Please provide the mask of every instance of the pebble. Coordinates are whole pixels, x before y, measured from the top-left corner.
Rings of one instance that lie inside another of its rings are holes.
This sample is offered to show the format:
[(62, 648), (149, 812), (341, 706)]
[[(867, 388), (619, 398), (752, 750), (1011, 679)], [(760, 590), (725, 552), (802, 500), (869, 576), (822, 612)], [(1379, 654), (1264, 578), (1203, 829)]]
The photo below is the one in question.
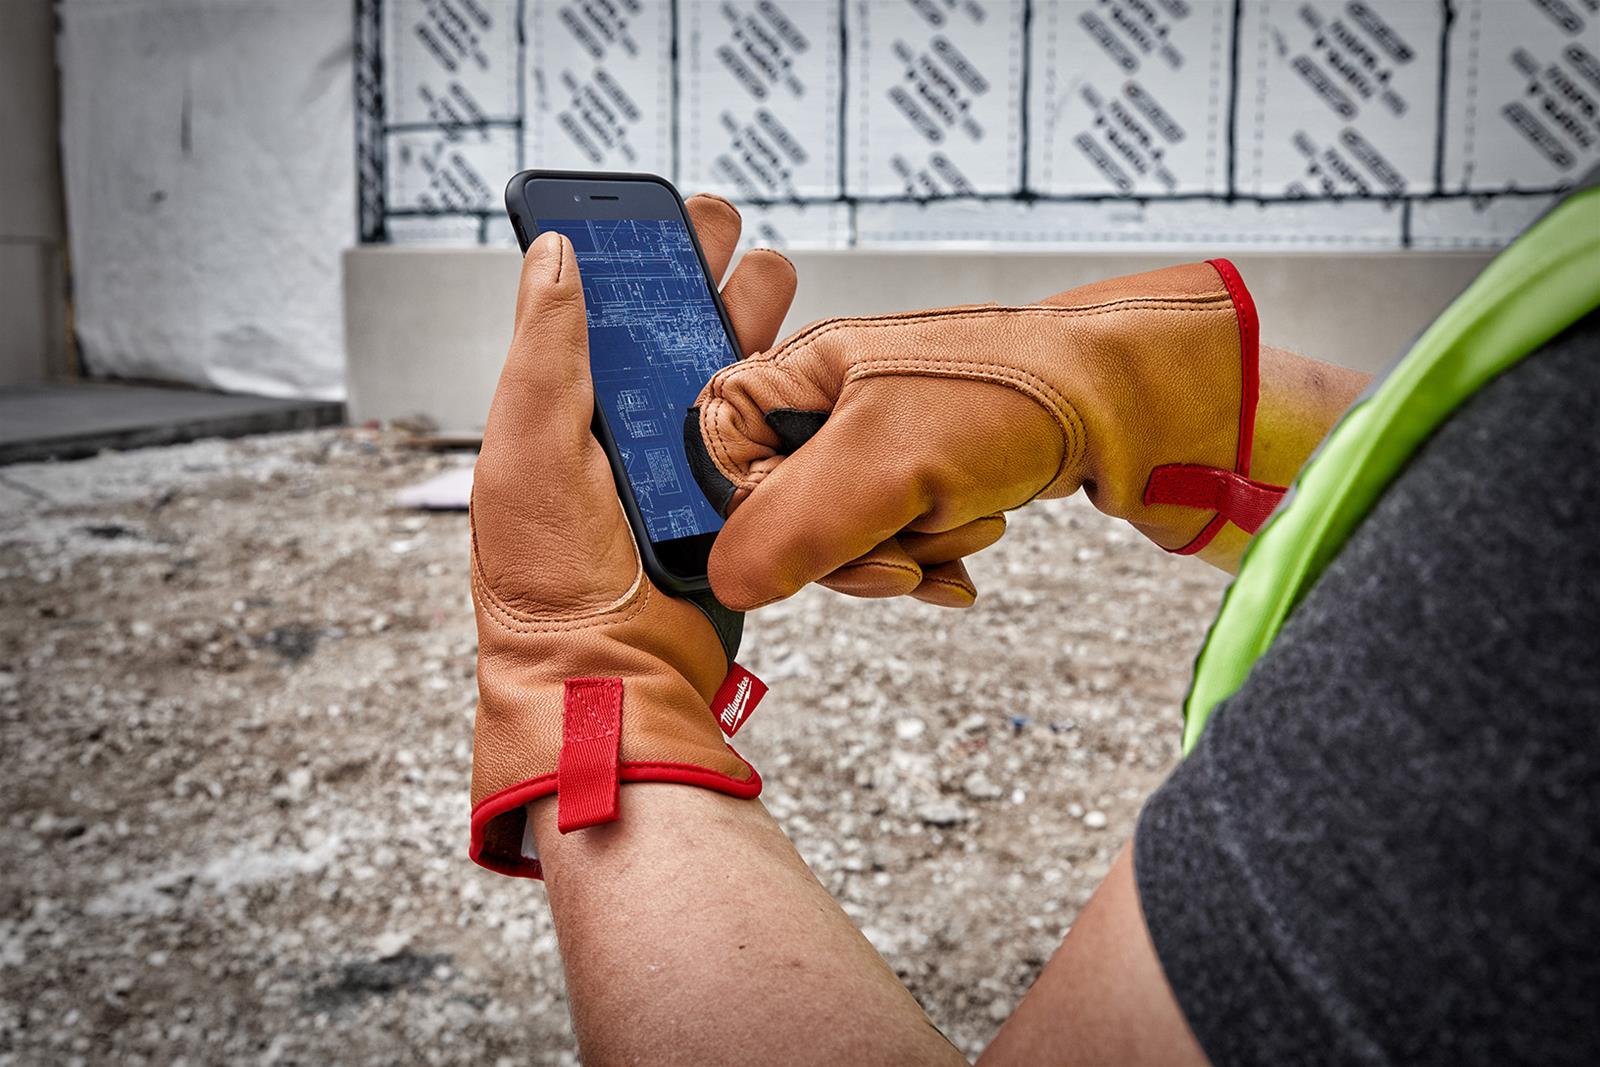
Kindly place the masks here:
[(959, 802), (953, 798), (940, 797), (923, 803), (917, 810), (917, 816), (923, 822), (929, 825), (943, 827), (957, 825), (971, 819), (972, 813)]
[(919, 718), (904, 718), (897, 720), (895, 726), (896, 737), (902, 741), (912, 741), (918, 739), (926, 732), (927, 726), (926, 722)]
[(999, 798), (1004, 792), (1001, 786), (994, 782), (985, 774), (981, 771), (973, 771), (964, 779), (962, 787), (965, 794), (975, 799), (986, 800)]
[(288, 772), (283, 783), (271, 792), (274, 797), (293, 803), (302, 802), (311, 792), (313, 777), (309, 768), (297, 767)]
[(989, 722), (989, 717), (981, 713), (972, 713), (961, 720), (956, 727), (957, 732), (967, 734), (977, 733), (985, 729)]
[(1083, 823), (1087, 828), (1097, 830), (1104, 829), (1108, 823), (1108, 819), (1105, 813), (1097, 809), (1089, 811), (1083, 815)]

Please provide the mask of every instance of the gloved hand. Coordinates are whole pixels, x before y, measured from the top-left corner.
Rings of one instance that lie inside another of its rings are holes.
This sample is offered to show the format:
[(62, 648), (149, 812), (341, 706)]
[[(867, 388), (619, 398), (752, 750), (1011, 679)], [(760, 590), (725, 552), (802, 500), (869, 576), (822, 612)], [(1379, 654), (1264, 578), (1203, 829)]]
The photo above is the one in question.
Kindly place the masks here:
[[(760, 777), (725, 741), (710, 703), (731, 668), (717, 633), (701, 610), (654, 587), (644, 572), (602, 448), (590, 432), (594, 399), (589, 367), (584, 297), (571, 244), (557, 233), (542, 234), (523, 262), (514, 338), (491, 408), (475, 473), (471, 508), (473, 597), (479, 635), (479, 690), (472, 782), (471, 857), (486, 868), (540, 878), (523, 807), (533, 799), (558, 792), (558, 823), (562, 833), (617, 818), (620, 781), (684, 782), (745, 798), (758, 795)], [(753, 351), (771, 345), (795, 290), (794, 268), (781, 255), (760, 249), (745, 256), (722, 292), (742, 347)], [(722, 276), (740, 233), (738, 212), (719, 198), (695, 197), (687, 205), (714, 277)]]
[(1231, 262), (1215, 260), (1095, 283), (1026, 307), (979, 306), (820, 322), (712, 377), (686, 421), (686, 443), (701, 486), (728, 518), (709, 558), (711, 585), (723, 604), (745, 611), (788, 596), (812, 580), (864, 597), (909, 594), (934, 603), (966, 607), (977, 595), (960, 559), (999, 538), (1004, 512), (1038, 497), (1066, 496), (1082, 487), (1100, 510), (1124, 518), (1169, 552), (1196, 553), (1230, 520), (1252, 532), (1269, 514), (1284, 490), (1248, 479), (1257, 391), (1258, 339), (1254, 305)]

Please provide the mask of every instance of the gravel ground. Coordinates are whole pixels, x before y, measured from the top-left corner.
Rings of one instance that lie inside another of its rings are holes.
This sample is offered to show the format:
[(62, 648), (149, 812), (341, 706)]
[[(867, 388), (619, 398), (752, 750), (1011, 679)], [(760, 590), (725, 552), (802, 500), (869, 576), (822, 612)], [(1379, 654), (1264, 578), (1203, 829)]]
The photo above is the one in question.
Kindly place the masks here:
[[(541, 886), (479, 871), (465, 857), (475, 641), (466, 585), (465, 516), (396, 511), (393, 490), (467, 458), (410, 451), (377, 434), (343, 430), (190, 445), (0, 470), (0, 832), (0, 1063), (576, 1062), (552, 928)], [(1224, 583), (1203, 564), (1168, 557), (1076, 499), (1031, 507), (972, 568), (983, 594), (973, 610), (955, 614), (916, 603), (855, 602), (815, 588), (751, 617), (742, 659), (774, 687), (739, 743), (767, 782), (764, 799), (822, 879), (956, 1044), (975, 1055), (1021, 996), (1129, 834), (1140, 802), (1174, 763), (1187, 670)]]

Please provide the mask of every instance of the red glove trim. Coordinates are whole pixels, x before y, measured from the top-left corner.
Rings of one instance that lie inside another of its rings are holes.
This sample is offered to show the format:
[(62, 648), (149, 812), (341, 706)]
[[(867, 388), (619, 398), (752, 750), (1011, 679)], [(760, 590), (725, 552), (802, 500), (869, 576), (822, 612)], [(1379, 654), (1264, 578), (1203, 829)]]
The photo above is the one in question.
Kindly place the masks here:
[[(1263, 524), (1286, 490), (1248, 479), (1256, 413), (1259, 397), (1259, 321), (1255, 304), (1236, 267), (1227, 259), (1206, 260), (1219, 274), (1236, 312), (1240, 342), (1241, 386), (1236, 461), (1233, 473), (1200, 465), (1172, 464), (1153, 469), (1142, 500), (1147, 505), (1167, 503), (1215, 509), (1217, 513), (1189, 543), (1167, 551), (1184, 555), (1200, 552), (1230, 520), (1252, 534)], [(1269, 492), (1277, 492), (1268, 505)]]
[(1259, 323), (1257, 310), (1238, 270), (1229, 260), (1220, 258), (1207, 261), (1219, 273), (1235, 307), (1240, 337), (1241, 359), (1241, 397), (1237, 453), (1235, 470), (1239, 475), (1249, 476), (1256, 411), (1259, 398)]
[[(484, 798), (472, 809), (469, 857), (481, 867), (509, 876), (543, 879), (542, 869), (538, 859), (486, 850), (487, 827), (495, 819), (515, 811), (533, 801), (557, 792), (557, 773), (549, 773), (511, 785)], [(623, 782), (669, 782), (697, 786), (742, 799), (754, 798), (761, 793), (762, 783), (758, 773), (730, 747), (730, 751), (749, 769), (749, 777), (742, 780), (692, 764), (654, 761), (621, 762), (618, 779)]]

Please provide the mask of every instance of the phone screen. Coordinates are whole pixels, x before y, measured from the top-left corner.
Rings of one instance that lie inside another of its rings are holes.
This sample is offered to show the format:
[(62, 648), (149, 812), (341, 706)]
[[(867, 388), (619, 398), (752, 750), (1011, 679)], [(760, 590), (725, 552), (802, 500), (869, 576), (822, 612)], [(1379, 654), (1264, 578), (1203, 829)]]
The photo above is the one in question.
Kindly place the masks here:
[(689, 226), (684, 205), (668, 182), (648, 175), (526, 171), (507, 184), (507, 208), (524, 250), (534, 234), (550, 230), (567, 236), (576, 254), (585, 297), (591, 372), (596, 394), (596, 434), (604, 445), (647, 572), (669, 592), (687, 594), (707, 589), (706, 561), (722, 519), (697, 485), (684, 448), (685, 417), (709, 377), (741, 356)]
[(652, 543), (668, 542), (716, 532), (723, 520), (700, 492), (689, 467), (682, 436), (685, 413), (713, 373), (736, 358), (683, 219), (593, 219), (537, 218), (538, 229), (559, 231), (571, 241), (579, 266), (586, 304), (591, 368), (597, 398), (614, 439)]

